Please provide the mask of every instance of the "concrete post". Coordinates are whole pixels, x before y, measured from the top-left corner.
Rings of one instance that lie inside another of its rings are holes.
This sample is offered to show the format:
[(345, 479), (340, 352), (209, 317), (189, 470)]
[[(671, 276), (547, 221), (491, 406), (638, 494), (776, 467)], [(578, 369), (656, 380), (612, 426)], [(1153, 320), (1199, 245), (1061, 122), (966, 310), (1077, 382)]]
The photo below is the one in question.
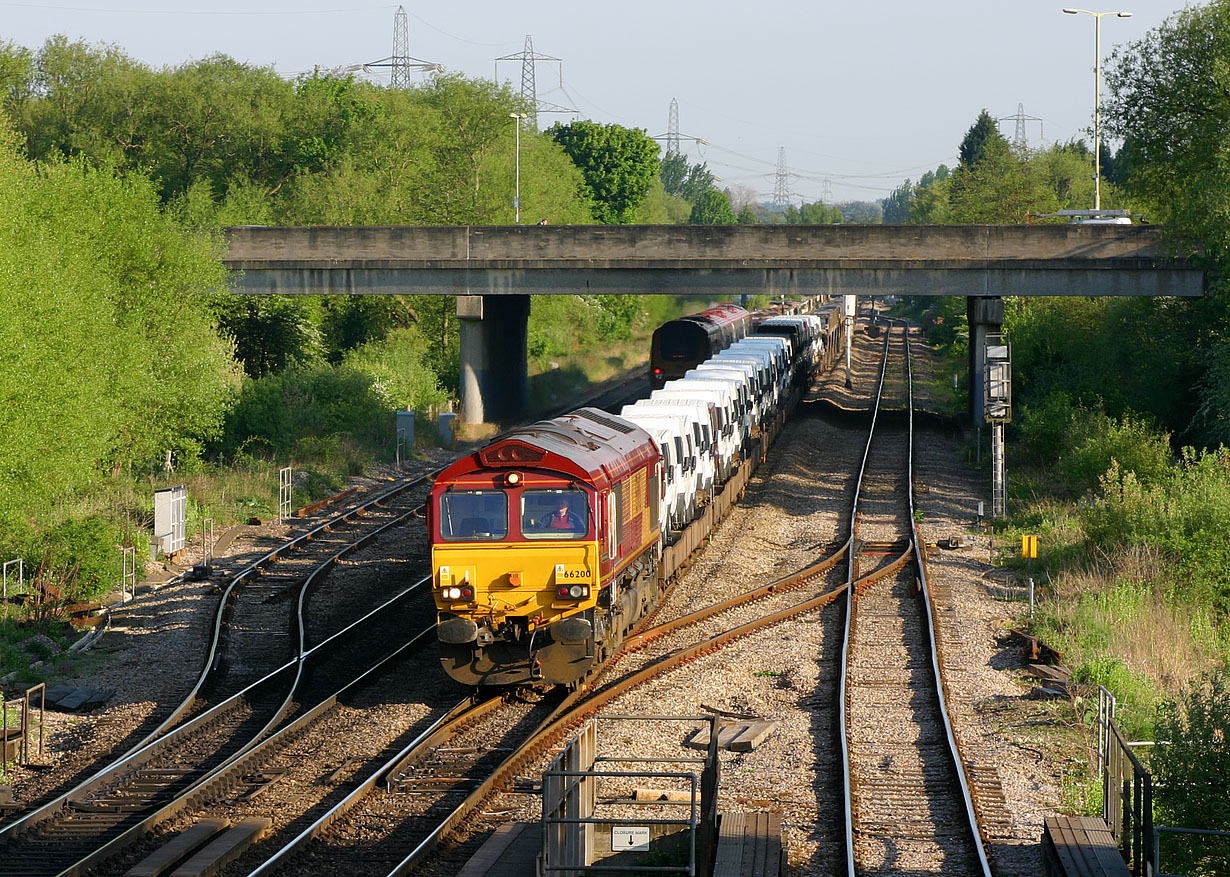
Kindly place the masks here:
[(462, 418), (466, 424), (513, 422), (525, 416), (528, 406), (528, 379), (527, 338), (530, 295), (457, 296), (457, 314), (460, 326), (460, 374)]
[(985, 350), (987, 335), (1002, 331), (1004, 308), (1002, 298), (969, 296), (967, 300), (967, 314), (969, 327), (969, 411), (973, 425), (981, 425), (984, 421)]

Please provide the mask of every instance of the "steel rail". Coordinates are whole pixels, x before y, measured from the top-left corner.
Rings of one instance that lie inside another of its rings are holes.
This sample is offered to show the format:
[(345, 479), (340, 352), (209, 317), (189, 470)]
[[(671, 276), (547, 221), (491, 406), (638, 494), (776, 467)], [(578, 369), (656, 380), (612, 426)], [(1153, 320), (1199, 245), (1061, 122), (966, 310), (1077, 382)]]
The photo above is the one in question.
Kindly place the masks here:
[[(934, 602), (926, 579), (925, 556), (921, 547), (922, 541), (916, 521), (916, 509), (914, 485), (914, 405), (912, 359), (908, 324), (902, 324), (906, 379), (907, 435), (907, 501), (909, 520), (910, 548), (900, 559), (913, 560), (925, 606), (930, 662), (948, 750), (961, 794), (968, 831), (977, 855), (980, 870), (984, 877), (990, 877), (991, 873), (985, 847), (986, 841), (979, 824), (966, 766), (957, 742), (946, 697), (946, 683), (943, 675), (941, 646), (937, 633)], [(853, 838), (853, 805), (850, 745), (847, 722), (847, 692), (849, 676), (849, 650), (855, 614), (854, 600), (862, 588), (848, 592), (846, 628), (843, 641), (842, 659), (843, 663), (840, 684), (840, 719), (842, 743), (847, 873), (852, 877), (855, 873)], [(885, 338), (884, 359), (881, 367), (880, 390), (877, 394), (876, 409), (881, 406), (885, 372), (892, 329), (891, 322)], [(859, 485), (861, 490), (862, 475), (860, 471)]]
[(626, 638), (620, 650), (620, 654), (626, 654), (644, 647), (654, 640), (680, 629), (693, 625), (713, 616), (773, 594), (786, 592), (816, 578), (836, 565), (849, 551), (851, 544), (848, 540), (836, 552), (809, 566), (739, 595), (710, 605), (675, 619), (649, 628)]
[[(348, 635), (354, 630), (428, 582), (431, 577), (425, 577), (401, 591), (319, 644), (277, 668), (233, 695), (161, 735), (149, 737), (107, 766), (48, 803), (6, 826), (0, 834), (0, 840), (12, 839), (28, 828), (58, 816), (71, 801), (80, 799), (112, 782), (125, 773), (139, 767), (164, 749), (189, 737), (202, 727), (236, 709), (262, 687), (286, 684), (278, 681), (279, 677), (290, 675), (293, 670), (298, 677), (300, 665)], [(180, 792), (185, 796), (232, 760), (240, 757), (260, 739), (253, 738), (225, 762)]]
[[(123, 831), (74, 865), (60, 872), (59, 877), (82, 874), (117, 855), (157, 825), (181, 813), (201, 805), (237, 774), (242, 773), (251, 762), (319, 718), (336, 705), (338, 699), (403, 657), (405, 652), (435, 630), (431, 626), (401, 644), (375, 664), (309, 709), (274, 734), (263, 739), (259, 734), (226, 759), (179, 791), (175, 797)], [(358, 627), (383, 612), (395, 610), (394, 604), (428, 580), (424, 579), (367, 614), (296, 660), (285, 665), (277, 672), (288, 673), (294, 668), (296, 679), (301, 674), (303, 665), (314, 659), (328, 660), (325, 650), (341, 643)], [(267, 725), (262, 734), (269, 732)]]
[[(590, 694), (578, 703), (566, 701), (553, 716), (547, 719), (513, 752), (404, 859), (388, 872), (388, 877), (400, 877), (421, 863), (442, 840), (465, 823), (490, 795), (509, 782), (513, 773), (522, 768), (527, 761), (541, 753), (570, 728), (595, 714), (600, 708), (633, 688), (733, 641), (795, 617), (818, 609), (835, 601), (849, 586), (844, 584), (832, 590), (677, 650), (606, 688)], [(889, 566), (877, 570), (866, 577), (868, 582), (894, 571), (909, 560), (904, 556)]]
[(289, 859), (360, 805), (377, 787), (408, 762), (417, 758), (424, 751), (435, 747), (455, 734), (461, 726), (482, 717), (501, 705), (503, 699), (496, 695), (478, 703), (469, 698), (458, 703), (401, 750), (390, 758), (367, 779), (270, 858), (249, 873), (249, 877), (271, 874), (277, 868), (288, 863)]
[[(853, 617), (855, 588), (852, 587), (856, 557), (851, 553), (847, 569), (846, 614), (841, 655), (842, 668), (838, 685), (839, 695), (838, 711), (840, 740), (842, 753), (842, 769), (844, 804), (844, 827), (848, 876), (854, 877), (853, 818), (847, 714), (847, 691), (851, 625), (849, 620)], [(849, 524), (849, 540), (853, 543), (856, 538), (856, 532), (859, 503), (883, 395), (891, 334), (890, 330), (885, 332), (883, 355), (876, 394), (872, 408), (872, 417), (862, 459), (856, 480)]]
[(908, 411), (910, 476), (907, 480), (909, 510), (920, 586), (927, 610), (925, 615), (931, 646), (932, 671), (937, 682), (937, 693), (948, 747), (955, 764), (968, 824), (973, 836), (980, 867), (984, 877), (992, 877), (986, 849), (988, 839), (982, 830), (972, 790), (973, 785), (954, 730), (947, 696), (948, 686), (943, 667), (942, 638), (938, 634), (935, 603), (928, 582), (924, 549), (925, 541), (921, 536), (917, 522), (914, 485), (914, 417), (912, 363), (908, 324), (906, 330), (906, 356), (909, 400)]

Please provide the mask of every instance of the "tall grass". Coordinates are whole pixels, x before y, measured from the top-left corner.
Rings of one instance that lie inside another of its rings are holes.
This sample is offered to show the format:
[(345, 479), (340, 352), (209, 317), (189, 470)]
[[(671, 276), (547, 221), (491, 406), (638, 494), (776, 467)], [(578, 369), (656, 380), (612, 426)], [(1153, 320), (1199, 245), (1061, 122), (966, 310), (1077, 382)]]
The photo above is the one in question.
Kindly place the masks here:
[[(1230, 547), (1223, 535), (1230, 530), (1230, 453), (1185, 451), (1177, 462), (1166, 458), (1167, 437), (1131, 415), (1116, 420), (1099, 411), (1081, 413), (1048, 399), (1042, 410), (1026, 416), (1022, 436), (1030, 442), (1025, 459), (1048, 464), (1029, 480), (1032, 494), (1027, 498), (1016, 492), (1008, 531), (1041, 533), (1047, 597), (1033, 621), (1034, 631), (1063, 654), (1077, 681), (1106, 686), (1120, 701), (1120, 726), (1131, 736), (1150, 737), (1156, 709), (1200, 674), (1230, 661)], [(1090, 475), (1101, 465), (1099, 478)]]

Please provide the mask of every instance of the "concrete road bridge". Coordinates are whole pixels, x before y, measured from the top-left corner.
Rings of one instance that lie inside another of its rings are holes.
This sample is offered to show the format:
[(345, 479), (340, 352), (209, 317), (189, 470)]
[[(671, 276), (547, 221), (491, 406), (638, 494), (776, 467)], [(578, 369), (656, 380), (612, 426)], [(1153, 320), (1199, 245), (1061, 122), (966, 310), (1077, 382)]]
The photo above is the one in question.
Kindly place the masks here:
[(952, 226), (877, 225), (372, 227), (235, 227), (227, 229), (227, 266), (239, 272), (232, 287), (243, 294), (432, 294), (456, 296), (460, 329), (463, 418), (469, 422), (515, 420), (526, 407), (526, 332), (530, 294), (756, 294), (955, 295), (967, 297), (971, 329), (971, 378), (981, 386), (980, 339), (1001, 326), (1003, 296), (1202, 296), (1205, 277), (1190, 261), (1168, 254), (1159, 226), (1061, 224)]

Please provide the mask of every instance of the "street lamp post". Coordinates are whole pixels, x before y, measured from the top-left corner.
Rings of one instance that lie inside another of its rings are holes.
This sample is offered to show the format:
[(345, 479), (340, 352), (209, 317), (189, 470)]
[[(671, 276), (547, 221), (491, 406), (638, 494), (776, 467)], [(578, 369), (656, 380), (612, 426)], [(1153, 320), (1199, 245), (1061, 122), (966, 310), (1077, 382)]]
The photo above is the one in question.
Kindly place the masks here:
[(1100, 59), (1101, 55), (1100, 44), (1100, 30), (1101, 18), (1108, 15), (1113, 15), (1120, 18), (1128, 18), (1132, 16), (1132, 12), (1095, 12), (1083, 9), (1073, 8), (1065, 8), (1061, 11), (1067, 14), (1088, 14), (1094, 17), (1095, 21), (1095, 99), (1094, 103), (1095, 123), (1094, 141), (1095, 163), (1095, 193), (1094, 210), (1100, 210)]
[(519, 134), (521, 125), (523, 120), (528, 117), (528, 113), (520, 113), (514, 112), (509, 114), (514, 121), (515, 137), (515, 187), (514, 200), (515, 224), (519, 224), (520, 220), (519, 171)]

